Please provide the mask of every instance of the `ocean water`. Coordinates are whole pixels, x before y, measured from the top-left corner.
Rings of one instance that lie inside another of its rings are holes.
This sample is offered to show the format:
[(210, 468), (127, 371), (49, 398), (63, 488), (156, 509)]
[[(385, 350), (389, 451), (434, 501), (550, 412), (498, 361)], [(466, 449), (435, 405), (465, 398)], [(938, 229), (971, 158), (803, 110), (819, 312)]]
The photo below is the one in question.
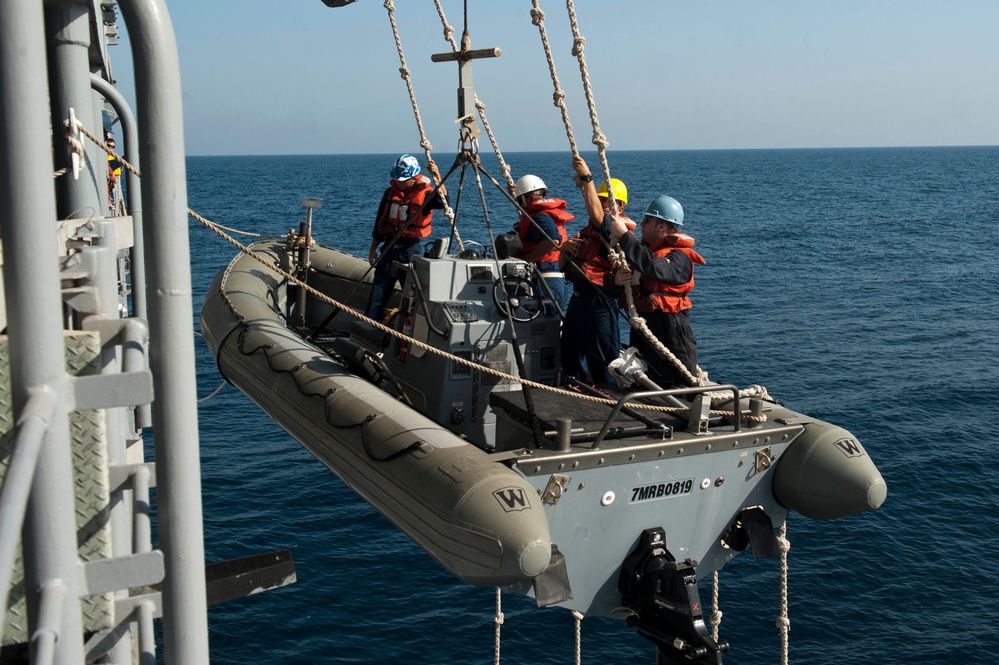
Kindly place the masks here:
[[(692, 319), (703, 367), (716, 381), (763, 385), (792, 409), (840, 424), (859, 437), (887, 480), (888, 499), (879, 511), (821, 523), (793, 514), (789, 517), (790, 661), (812, 665), (852, 663), (993, 663), (999, 653), (999, 577), (995, 563), (999, 517), (996, 415), (999, 411), (999, 147), (959, 148), (616, 152), (609, 155), (612, 174), (628, 183), (633, 217), (661, 192), (677, 197), (707, 265), (698, 269)], [(214, 607), (208, 616), (213, 663), (493, 663), (495, 592), (463, 586), (353, 493), (235, 389), (228, 385), (200, 408), (206, 556), (212, 561), (290, 547), (299, 573), (297, 584)], [(189, 206), (214, 222), (258, 233), (284, 233), (304, 219), (301, 196), (324, 199), (313, 218), (316, 239), (362, 255), (394, 155), (358, 156), (206, 157), (188, 159)], [(780, 660), (778, 561), (742, 554), (721, 572), (722, 638), (732, 644), (725, 663), (770, 664)], [(575, 623), (567, 611), (536, 608), (530, 598), (503, 596), (502, 663), (573, 664)], [(655, 662), (654, 647), (619, 620), (587, 619), (582, 622), (582, 663), (615, 665)], [(536, 173), (580, 216), (585, 216), (566, 153), (505, 154), (515, 174)], [(462, 238), (486, 242), (487, 228), (507, 232), (517, 220), (494, 191), (486, 191), (487, 217), (470, 177), (459, 204)], [(192, 220), (191, 233), (196, 315), (212, 277), (236, 250)], [(223, 382), (199, 339), (199, 392), (205, 397)], [(499, 179), (494, 158), (483, 155), (484, 166)], [(454, 156), (440, 154), (437, 163), (446, 171)], [(600, 169), (593, 153), (586, 156), (595, 173)]]

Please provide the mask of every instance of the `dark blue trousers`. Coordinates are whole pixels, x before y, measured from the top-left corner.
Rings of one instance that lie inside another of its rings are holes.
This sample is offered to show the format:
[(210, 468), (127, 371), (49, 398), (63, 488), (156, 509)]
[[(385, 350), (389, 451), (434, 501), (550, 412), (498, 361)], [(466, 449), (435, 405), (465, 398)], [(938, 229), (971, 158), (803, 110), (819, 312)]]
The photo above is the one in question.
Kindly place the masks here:
[(421, 246), (420, 239), (412, 238), (401, 238), (396, 243), (387, 253), (383, 249), (375, 268), (373, 280), (365, 315), (377, 321), (381, 322), (384, 316), (385, 308), (393, 293), (399, 278), (392, 276), (392, 266), (393, 262), (410, 263), (413, 257), (421, 254)]

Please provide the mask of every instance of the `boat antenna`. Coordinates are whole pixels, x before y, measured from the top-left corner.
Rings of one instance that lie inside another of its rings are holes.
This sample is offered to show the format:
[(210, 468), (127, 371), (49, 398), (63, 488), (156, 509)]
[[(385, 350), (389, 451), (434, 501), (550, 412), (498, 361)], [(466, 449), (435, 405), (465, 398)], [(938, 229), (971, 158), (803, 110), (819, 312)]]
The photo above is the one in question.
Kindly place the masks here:
[[(497, 140), (494, 135), (485, 113), (486, 105), (476, 94), (474, 102), (483, 129), (488, 137), (499, 164), (502, 177), (507, 181), (509, 188), (514, 187), (514, 182), (511, 176), (511, 169), (504, 159)], [(451, 45), (453, 53), (460, 50), (454, 39), (454, 29), (448, 22), (441, 4), (440, 0), (433, 0), (441, 21), (445, 40)], [(464, 35), (468, 35), (468, 11), (466, 2), (465, 6)]]

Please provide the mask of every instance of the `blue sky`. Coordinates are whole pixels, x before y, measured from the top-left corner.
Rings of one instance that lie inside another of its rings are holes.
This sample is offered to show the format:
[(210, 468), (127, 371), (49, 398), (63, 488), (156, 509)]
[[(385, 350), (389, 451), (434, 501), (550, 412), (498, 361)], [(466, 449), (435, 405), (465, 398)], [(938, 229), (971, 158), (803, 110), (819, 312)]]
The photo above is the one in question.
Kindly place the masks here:
[[(962, 145), (999, 145), (999, 3), (992, 0), (767, 1), (575, 0), (601, 127), (613, 150)], [(419, 152), (419, 138), (383, 0), (363, 0), (335, 10), (316, 0), (167, 0), (180, 52), (187, 152), (193, 155)], [(501, 47), (501, 58), (475, 62), (474, 84), (503, 150), (569, 150), (537, 28), (530, 23), (530, 0), (468, 0), (472, 48)], [(431, 0), (395, 0), (397, 19), (424, 126), (435, 151), (454, 152), (458, 138), (455, 127), (457, 66), (431, 63), (429, 54), (449, 50)], [(583, 150), (592, 150), (592, 135), (564, 2), (541, 1), (576, 139)], [(121, 91), (131, 100), (133, 88), (127, 36), (109, 51)], [(450, 24), (460, 33), (464, 21), (461, 0), (441, 0)]]

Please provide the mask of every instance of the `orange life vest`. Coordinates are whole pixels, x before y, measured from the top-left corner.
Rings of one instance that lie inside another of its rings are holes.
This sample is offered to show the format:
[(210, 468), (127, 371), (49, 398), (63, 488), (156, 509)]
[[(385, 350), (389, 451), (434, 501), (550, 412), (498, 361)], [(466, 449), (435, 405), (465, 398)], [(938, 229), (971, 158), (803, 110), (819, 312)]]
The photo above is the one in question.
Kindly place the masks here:
[(689, 294), (694, 286), (694, 264), (705, 264), (704, 258), (691, 248), (696, 244), (693, 238), (683, 233), (667, 236), (657, 247), (649, 247), (656, 259), (664, 257), (674, 251), (679, 251), (687, 255), (691, 262), (691, 278), (684, 284), (666, 284), (657, 280), (650, 276), (642, 275), (639, 285), (639, 289), (634, 298), (636, 310), (640, 312), (661, 311), (675, 313), (692, 308)]
[[(566, 200), (554, 198), (547, 198), (522, 206), (531, 217), (522, 216), (515, 229), (523, 244), (523, 250), (517, 254), (515, 258), (523, 258), (529, 255), (541, 242), (527, 242), (527, 235), (534, 223), (530, 218), (539, 213), (545, 213), (554, 221), (560, 237), (554, 240), (558, 246), (568, 238), (565, 229), (565, 224), (569, 221), (575, 219), (575, 215), (566, 211)], [(540, 263), (558, 261), (559, 252), (557, 247), (550, 252), (536, 259), (535, 263)]]
[[(588, 224), (578, 235), (583, 241), (575, 258), (575, 262), (582, 270), (587, 280), (598, 288), (609, 287), (613, 285), (614, 264), (609, 259), (606, 245), (601, 230), (592, 224)], [(630, 218), (621, 213), (620, 218), (630, 221)], [(605, 215), (605, 224), (607, 220)]]
[[(428, 207), (421, 214), (417, 214), (427, 197), (433, 190), (430, 178), (419, 174), (415, 184), (407, 190), (390, 187), (376, 223), (376, 228), (379, 235), (386, 238), (394, 237), (404, 226), (400, 238), (423, 238), (429, 236), (432, 230), (431, 222), (432, 210)], [(413, 218), (407, 227), (406, 224), (410, 218)]]

